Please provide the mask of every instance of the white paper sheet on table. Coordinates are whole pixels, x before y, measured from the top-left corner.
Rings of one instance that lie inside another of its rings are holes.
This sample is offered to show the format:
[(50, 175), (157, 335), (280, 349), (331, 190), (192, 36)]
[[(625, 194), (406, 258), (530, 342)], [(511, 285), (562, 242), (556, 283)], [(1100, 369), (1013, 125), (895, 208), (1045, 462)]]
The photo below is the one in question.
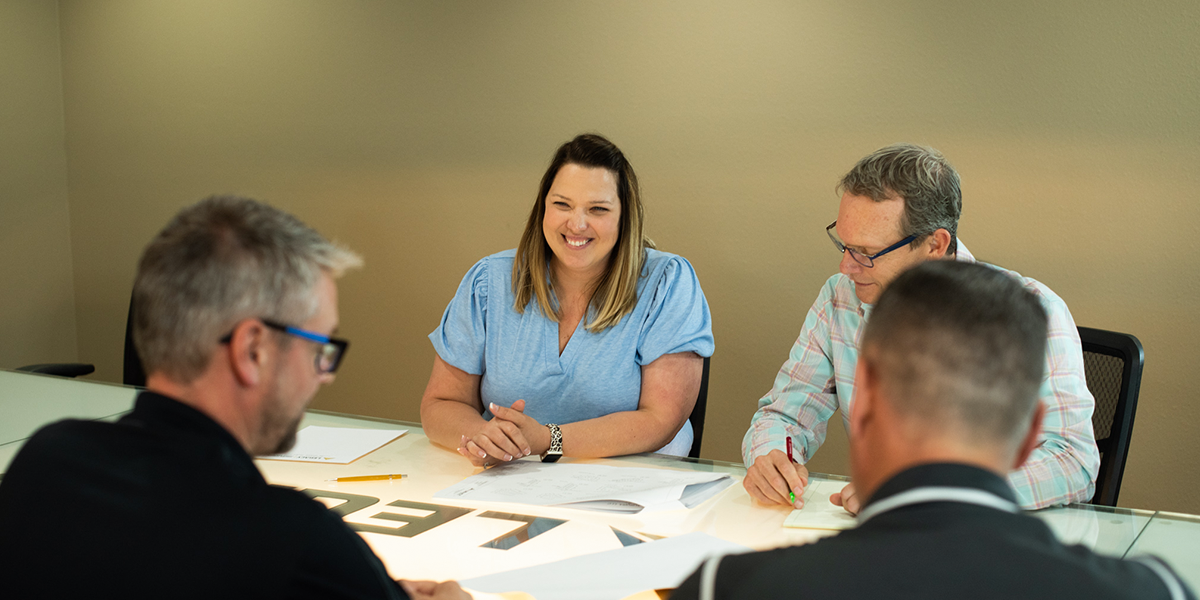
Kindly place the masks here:
[(347, 464), (379, 448), (406, 433), (408, 430), (387, 430), (312, 426), (308, 426), (298, 431), (297, 442), (291, 451), (281, 454), (258, 457), (264, 459), (325, 463), (336, 464)]
[(619, 513), (642, 513), (689, 508), (697, 505), (732, 484), (729, 474), (673, 470), (539, 462), (527, 460), (503, 464), (467, 478), (434, 494), (434, 498), (531, 504), (542, 506), (558, 506)]
[(678, 587), (708, 556), (747, 552), (749, 548), (702, 533), (696, 532), (679, 536), (603, 552), (575, 557), (559, 561), (461, 581), (461, 585), (472, 590), (495, 593), (513, 591), (525, 592), (540, 600), (617, 600), (641, 591)]
[(841, 507), (831, 503), (828, 498), (834, 493), (840, 492), (846, 486), (846, 482), (826, 480), (811, 480), (803, 495), (804, 504), (802, 509), (792, 511), (784, 521), (783, 527), (809, 529), (843, 530), (855, 527), (857, 523), (856, 518)]

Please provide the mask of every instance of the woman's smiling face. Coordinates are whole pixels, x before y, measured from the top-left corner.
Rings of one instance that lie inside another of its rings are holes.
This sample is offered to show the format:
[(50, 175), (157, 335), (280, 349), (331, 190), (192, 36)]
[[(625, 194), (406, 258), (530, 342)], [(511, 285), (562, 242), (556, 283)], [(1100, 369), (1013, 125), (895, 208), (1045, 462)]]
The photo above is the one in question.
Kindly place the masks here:
[(545, 200), (545, 212), (543, 220), (543, 233), (554, 255), (552, 263), (556, 270), (562, 270), (586, 277), (594, 281), (603, 275), (609, 263), (609, 258), (620, 234), (621, 205), (617, 187), (617, 176), (611, 170), (566, 164), (557, 173)]

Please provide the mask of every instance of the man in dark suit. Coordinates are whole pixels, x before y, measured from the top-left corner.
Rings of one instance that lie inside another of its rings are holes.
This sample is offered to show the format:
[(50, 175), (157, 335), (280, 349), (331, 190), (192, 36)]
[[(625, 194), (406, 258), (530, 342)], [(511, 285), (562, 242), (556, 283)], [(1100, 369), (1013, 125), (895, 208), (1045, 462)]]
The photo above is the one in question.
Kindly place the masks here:
[(338, 322), (336, 277), (362, 262), (353, 252), (330, 242), (292, 216), (247, 198), (214, 197), (182, 210), (144, 250), (133, 287), (134, 338), (148, 378), (132, 412), (114, 423), (67, 420), (44, 427), (23, 447), (0, 483), (0, 588), (6, 598), (344, 598), (467, 597), (457, 585), (393, 581), (378, 558), (339, 517), (298, 491), (268, 486), (251, 457), (289, 450), (304, 412), (320, 386), (331, 382), (348, 343), (334, 337)]
[(1173, 572), (1158, 559), (1122, 560), (1100, 556), (1081, 546), (1063, 546), (1039, 519), (1022, 514), (1004, 476), (1022, 464), (1037, 444), (1045, 407), (1038, 399), (1047, 335), (1047, 317), (1037, 298), (1006, 273), (984, 265), (930, 260), (900, 275), (881, 295), (865, 331), (856, 376), (859, 387), (850, 418), (852, 474), (859, 494), (866, 498), (856, 528), (809, 545), (710, 559), (681, 585), (672, 598), (1047, 598), (1195, 598)]

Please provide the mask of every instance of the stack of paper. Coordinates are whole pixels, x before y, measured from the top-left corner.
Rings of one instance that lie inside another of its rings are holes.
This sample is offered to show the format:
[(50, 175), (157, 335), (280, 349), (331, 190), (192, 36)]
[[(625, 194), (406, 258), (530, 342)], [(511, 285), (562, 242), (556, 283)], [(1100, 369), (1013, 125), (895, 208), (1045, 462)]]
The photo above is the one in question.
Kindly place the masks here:
[(843, 530), (855, 527), (857, 523), (856, 518), (840, 506), (834, 505), (828, 498), (833, 494), (841, 491), (846, 484), (845, 482), (826, 480), (811, 480), (803, 495), (804, 504), (802, 509), (792, 511), (784, 522), (784, 527), (808, 529)]
[(689, 508), (696, 506), (732, 484), (729, 474), (656, 469), (518, 461), (497, 466), (435, 493), (434, 498), (531, 504), (543, 506), (560, 506), (590, 510), (625, 513), (640, 513)]
[(264, 459), (327, 463), (334, 464), (347, 464), (373, 451), (406, 433), (408, 430), (390, 430), (308, 426), (298, 432), (297, 442), (291, 451), (281, 454), (259, 457)]

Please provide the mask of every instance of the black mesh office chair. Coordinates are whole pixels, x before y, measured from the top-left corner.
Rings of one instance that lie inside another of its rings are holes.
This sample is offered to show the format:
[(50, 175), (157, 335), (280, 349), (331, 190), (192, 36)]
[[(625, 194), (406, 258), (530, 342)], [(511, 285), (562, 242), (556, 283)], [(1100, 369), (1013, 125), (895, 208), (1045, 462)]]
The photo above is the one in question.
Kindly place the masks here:
[(123, 383), (130, 386), (145, 387), (146, 383), (146, 375), (134, 343), (132, 331), (134, 315), (132, 297), (131, 298), (127, 319), (125, 335), (123, 369)]
[(710, 357), (704, 357), (701, 383), (695, 405), (688, 419), (692, 426), (694, 434), (693, 442), (688, 457), (699, 458), (706, 411), (710, 365)]
[(1144, 360), (1144, 353), (1140, 341), (1133, 335), (1083, 327), (1079, 327), (1087, 386), (1095, 398), (1096, 408), (1092, 418), (1095, 435), (1101, 458), (1093, 504), (1116, 506), (1133, 427)]

